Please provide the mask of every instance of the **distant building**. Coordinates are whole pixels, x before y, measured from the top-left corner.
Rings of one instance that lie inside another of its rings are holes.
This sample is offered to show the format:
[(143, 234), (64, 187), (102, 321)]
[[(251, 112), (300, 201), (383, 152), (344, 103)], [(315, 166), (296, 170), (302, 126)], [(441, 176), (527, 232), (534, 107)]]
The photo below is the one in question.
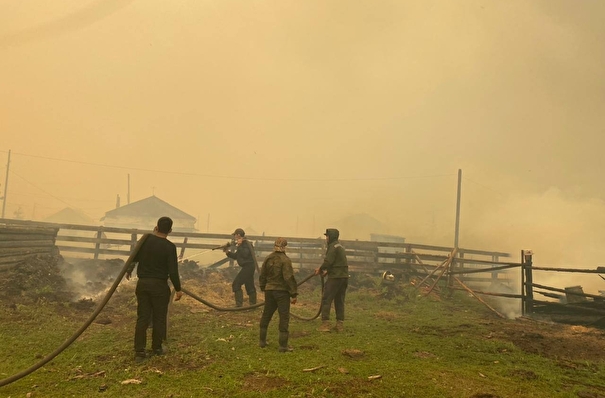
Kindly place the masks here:
[[(370, 236), (370, 240), (373, 242), (384, 243), (388, 243), (405, 244), (405, 238), (400, 236), (392, 235), (371, 233)], [(391, 247), (384, 247), (378, 246), (378, 253), (382, 253), (397, 254), (404, 252), (403, 248)], [(388, 258), (381, 261), (388, 263), (397, 263), (396, 259)]]
[(382, 233), (387, 232), (388, 228), (381, 222), (375, 218), (365, 213), (360, 213), (347, 216), (325, 226), (325, 228), (337, 228), (340, 232), (340, 239), (345, 240), (354, 240), (356, 239), (367, 240), (371, 233)]
[(52, 223), (61, 224), (90, 225), (99, 225), (93, 219), (80, 211), (72, 208), (66, 207), (58, 212), (51, 215), (41, 221)]
[(374, 242), (396, 243), (405, 243), (405, 238), (400, 236), (383, 234), (371, 233), (370, 236), (370, 240)]
[(161, 216), (168, 216), (174, 221), (173, 232), (196, 232), (195, 226), (196, 218), (160, 199), (155, 195), (106, 212), (104, 217), (100, 219), (105, 227), (130, 228), (134, 228), (144, 230), (152, 230)]
[[(41, 221), (57, 224), (66, 224), (97, 227), (101, 224), (97, 221), (78, 210), (67, 207), (51, 215)], [(65, 228), (60, 228), (58, 235), (59, 239), (66, 237), (77, 237), (96, 238), (98, 233), (91, 230), (81, 230)], [(88, 248), (90, 244), (81, 242), (71, 242), (69, 246), (76, 247)], [(63, 254), (70, 257), (85, 257), (88, 255), (86, 254), (70, 252), (69, 254)], [(110, 247), (110, 245), (104, 244), (100, 246), (104, 249)], [(101, 237), (106, 238), (105, 233), (101, 233)]]

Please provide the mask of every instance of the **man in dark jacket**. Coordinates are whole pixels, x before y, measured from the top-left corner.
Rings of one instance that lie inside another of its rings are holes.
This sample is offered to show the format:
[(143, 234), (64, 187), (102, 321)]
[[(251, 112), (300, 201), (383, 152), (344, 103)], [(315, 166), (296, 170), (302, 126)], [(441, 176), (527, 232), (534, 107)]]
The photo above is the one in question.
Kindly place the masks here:
[(262, 348), (266, 347), (267, 328), (276, 309), (279, 315), (279, 352), (288, 352), (293, 350), (288, 346), (289, 330), (290, 304), (295, 304), (297, 300), (297, 283), (294, 275), (291, 261), (285, 253), (287, 242), (285, 238), (279, 238), (275, 241), (274, 250), (264, 261), (261, 270), (259, 280), (260, 287), (265, 296), (265, 303), (260, 322), (260, 333), (259, 346)]
[(134, 338), (135, 362), (142, 362), (146, 357), (147, 330), (151, 321), (153, 326), (152, 333), (152, 355), (163, 355), (162, 343), (166, 335), (167, 315), (170, 298), (170, 289), (167, 282), (169, 277), (176, 292), (175, 301), (179, 301), (182, 296), (178, 265), (176, 246), (166, 238), (172, 230), (172, 220), (168, 217), (161, 217), (158, 221), (153, 234), (146, 236), (133, 259), (132, 266), (127, 270), (126, 278), (130, 279), (134, 267), (138, 262), (137, 271), (138, 279), (135, 292), (137, 300), (137, 319)]
[(321, 307), (321, 314), (322, 324), (317, 330), (323, 332), (329, 332), (331, 329), (329, 320), (332, 301), (334, 305), (336, 316), (336, 324), (335, 329), (338, 333), (344, 331), (345, 303), (345, 296), (348, 284), (348, 264), (345, 252), (345, 248), (339, 243), (339, 231), (336, 229), (327, 229), (325, 235), (328, 246), (324, 260), (321, 266), (315, 270), (315, 275), (327, 273), (328, 279), (324, 288)]
[(258, 266), (252, 243), (245, 238), (245, 233), (243, 229), (237, 228), (232, 235), (233, 235), (236, 242), (236, 251), (230, 252), (228, 247), (224, 249), (225, 254), (230, 258), (235, 259), (241, 268), (232, 284), (232, 290), (234, 293), (236, 307), (243, 307), (243, 292), (240, 286), (244, 285), (248, 296), (250, 305), (256, 304), (257, 300), (257, 295), (254, 283), (254, 272)]

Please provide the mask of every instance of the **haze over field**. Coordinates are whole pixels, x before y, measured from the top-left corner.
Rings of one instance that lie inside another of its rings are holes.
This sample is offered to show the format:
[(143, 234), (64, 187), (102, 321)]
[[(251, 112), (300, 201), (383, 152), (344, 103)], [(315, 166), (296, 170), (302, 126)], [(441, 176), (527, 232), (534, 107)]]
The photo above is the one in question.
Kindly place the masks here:
[(197, 218), (199, 231), (227, 233), (240, 226), (273, 235), (317, 237), (346, 217), (365, 213), (384, 224), (379, 230), (341, 230), (343, 239), (368, 239), (370, 231), (398, 235), (417, 243), (453, 245), (458, 168), (463, 170), (460, 246), (512, 252), (516, 258), (520, 249), (533, 248), (537, 262), (588, 267), (604, 264), (605, 213), (602, 150), (605, 140), (605, 1), (484, 1), (178, 1), (59, 0), (51, 2), (24, 0), (4, 3), (0, 15), (0, 171), (3, 194), (8, 150), (11, 154), (6, 216), (40, 220), (66, 207), (78, 208), (96, 221), (115, 206), (117, 194), (125, 205), (129, 174), (131, 203), (153, 194)]

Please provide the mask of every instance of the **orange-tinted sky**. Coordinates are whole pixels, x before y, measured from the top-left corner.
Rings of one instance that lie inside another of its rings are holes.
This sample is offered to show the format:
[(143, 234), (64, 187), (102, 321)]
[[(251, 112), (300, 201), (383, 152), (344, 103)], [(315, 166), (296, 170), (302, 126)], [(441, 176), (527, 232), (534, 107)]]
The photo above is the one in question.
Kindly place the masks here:
[[(126, 202), (128, 173), (131, 179), (131, 202), (154, 194), (200, 219), (199, 229), (205, 232), (209, 214), (211, 231), (227, 233), (239, 225), (274, 235), (318, 236), (342, 217), (365, 212), (385, 224), (383, 232), (400, 235), (415, 243), (453, 244), (457, 169), (463, 169), (461, 246), (500, 250), (532, 249), (551, 262), (586, 261), (592, 267), (604, 256), (605, 216), (602, 149), (605, 145), (605, 5), (603, 1), (372, 1), (141, 1), (23, 0), (0, 5), (0, 174), (3, 188), (8, 151), (12, 150), (6, 215), (10, 218), (19, 207), (26, 218), (41, 219), (65, 207), (75, 207), (97, 220), (115, 206), (117, 194)], [(367, 231), (341, 231), (344, 239), (367, 238)]]

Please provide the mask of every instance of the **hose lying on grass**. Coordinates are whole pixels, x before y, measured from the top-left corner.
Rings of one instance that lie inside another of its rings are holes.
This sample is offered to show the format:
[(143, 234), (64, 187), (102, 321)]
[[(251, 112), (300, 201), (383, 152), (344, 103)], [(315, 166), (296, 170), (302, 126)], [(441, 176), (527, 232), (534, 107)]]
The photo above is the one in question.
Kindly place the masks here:
[[(264, 306), (264, 302), (260, 302), (256, 304), (248, 306), (238, 307), (220, 307), (212, 303), (205, 300), (187, 289), (182, 288), (183, 293), (187, 294), (194, 299), (211, 308), (220, 311), (241, 311), (248, 310)], [(320, 307), (316, 315), (310, 318), (302, 317), (290, 312), (290, 315), (297, 319), (310, 321), (316, 319), (320, 315), (321, 311), (321, 303)], [(298, 287), (303, 284), (312, 278), (315, 274), (313, 273), (307, 277), (297, 284)], [(324, 286), (324, 276), (321, 277), (322, 292), (323, 294)]]
[[(150, 234), (144, 234), (135, 246), (133, 250), (114, 282), (95, 310), (81, 327), (59, 347), (51, 353), (30, 367), (18, 373), (0, 381), (0, 387), (7, 385), (32, 373), (52, 360), (73, 343), (93, 322), (109, 301), (127, 272), (140, 248)], [(210, 303), (185, 289), (181, 290), (193, 298), (214, 309), (221, 311), (234, 311), (247, 310), (264, 305), (264, 301), (251, 306), (243, 307), (225, 308), (216, 306)], [(321, 304), (320, 309), (314, 317), (310, 318), (304, 318), (291, 313), (293, 317), (303, 320), (314, 320), (319, 316), (321, 309)], [(312, 278), (316, 274), (312, 274), (297, 284), (299, 286)], [(322, 275), (321, 281), (322, 283), (322, 293), (324, 288), (324, 279)]]
[(32, 373), (49, 362), (57, 356), (76, 340), (92, 323), (103, 309), (119, 285), (143, 243), (150, 234), (144, 234), (138, 242), (122, 268), (118, 276), (111, 287), (95, 310), (83, 325), (69, 338), (59, 347), (54, 351), (29, 368), (14, 375), (0, 381), (0, 387), (4, 386), (22, 378)]

